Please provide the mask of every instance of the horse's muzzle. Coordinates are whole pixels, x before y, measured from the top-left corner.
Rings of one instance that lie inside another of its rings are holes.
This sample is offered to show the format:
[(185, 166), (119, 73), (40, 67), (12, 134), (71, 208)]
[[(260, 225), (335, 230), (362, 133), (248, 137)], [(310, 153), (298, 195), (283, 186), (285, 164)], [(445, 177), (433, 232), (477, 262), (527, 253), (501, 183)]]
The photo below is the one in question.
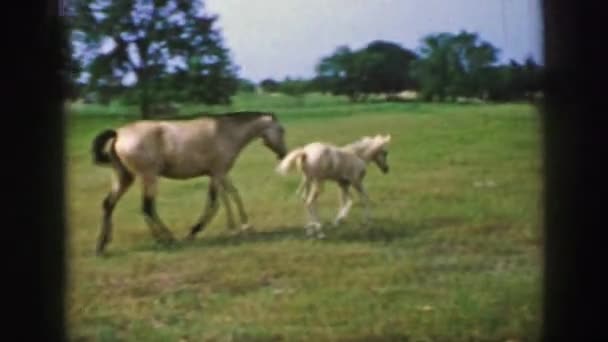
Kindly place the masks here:
[(385, 174), (389, 173), (389, 168), (390, 167), (386, 166), (382, 168), (383, 173), (385, 173)]

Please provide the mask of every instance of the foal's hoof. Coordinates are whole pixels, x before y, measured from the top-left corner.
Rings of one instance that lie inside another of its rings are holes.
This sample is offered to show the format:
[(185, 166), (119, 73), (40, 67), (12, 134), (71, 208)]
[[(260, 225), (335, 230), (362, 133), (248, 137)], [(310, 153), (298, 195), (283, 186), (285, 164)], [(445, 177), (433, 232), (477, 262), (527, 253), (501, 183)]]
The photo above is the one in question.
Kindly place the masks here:
[(245, 233), (250, 232), (254, 232), (255, 230), (253, 226), (254, 225), (248, 224), (250, 223), (246, 223), (241, 225), (240, 231)]
[(338, 218), (333, 221), (333, 227), (337, 227), (343, 224), (345, 220), (344, 218)]
[(322, 225), (320, 222), (309, 222), (309, 223), (305, 225), (305, 228), (307, 236), (311, 236), (315, 234), (316, 232), (320, 232)]

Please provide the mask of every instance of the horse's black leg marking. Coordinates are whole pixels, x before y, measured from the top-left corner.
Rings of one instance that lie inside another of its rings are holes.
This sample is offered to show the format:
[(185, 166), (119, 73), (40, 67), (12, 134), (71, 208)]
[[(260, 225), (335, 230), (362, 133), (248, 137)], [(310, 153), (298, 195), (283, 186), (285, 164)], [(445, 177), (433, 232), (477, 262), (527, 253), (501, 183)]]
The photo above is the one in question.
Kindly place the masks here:
[(96, 251), (98, 255), (102, 254), (107, 244), (111, 239), (111, 217), (115, 203), (112, 200), (112, 193), (109, 193), (104, 199), (102, 203), (103, 217), (102, 227), (101, 232), (99, 237)]
[(215, 214), (218, 208), (218, 203), (217, 199), (218, 195), (218, 190), (214, 182), (211, 182), (209, 187), (208, 196), (208, 202), (203, 214), (197, 223), (190, 229), (190, 233), (187, 237), (188, 240), (193, 240), (196, 234), (203, 230), (211, 219)]
[(155, 225), (161, 229), (160, 232), (165, 234), (164, 242), (169, 243), (174, 240), (171, 234), (166, 227), (162, 222), (159, 217), (156, 211), (155, 198), (150, 196), (144, 195), (143, 200), (142, 210), (150, 228), (154, 234), (155, 233), (154, 228)]
[(144, 196), (143, 203), (143, 207), (142, 207), (144, 214), (150, 218), (154, 219), (154, 199), (150, 197), (146, 196)]

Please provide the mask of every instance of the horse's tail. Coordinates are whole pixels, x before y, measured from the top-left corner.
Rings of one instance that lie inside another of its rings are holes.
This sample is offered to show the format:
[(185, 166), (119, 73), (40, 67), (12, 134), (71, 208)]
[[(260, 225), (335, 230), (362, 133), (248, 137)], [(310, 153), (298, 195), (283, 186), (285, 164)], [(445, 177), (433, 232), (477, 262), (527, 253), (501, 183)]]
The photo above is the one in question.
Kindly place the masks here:
[(286, 175), (291, 169), (294, 163), (300, 171), (302, 167), (302, 162), (306, 159), (306, 155), (303, 148), (299, 148), (294, 150), (285, 156), (276, 168), (276, 172), (282, 175)]
[(99, 165), (108, 165), (111, 161), (111, 157), (109, 152), (105, 149), (107, 142), (111, 139), (115, 139), (117, 135), (115, 130), (108, 129), (99, 133), (94, 139), (92, 143), (92, 147), (93, 163)]

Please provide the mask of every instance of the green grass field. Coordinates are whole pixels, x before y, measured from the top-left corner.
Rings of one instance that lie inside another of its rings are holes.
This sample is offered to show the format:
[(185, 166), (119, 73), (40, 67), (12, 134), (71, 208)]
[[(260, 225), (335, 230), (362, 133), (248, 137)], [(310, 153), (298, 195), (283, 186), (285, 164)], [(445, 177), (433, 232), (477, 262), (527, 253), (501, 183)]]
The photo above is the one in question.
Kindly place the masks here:
[[(124, 196), (114, 212), (114, 234), (105, 259), (93, 254), (101, 220), (101, 202), (110, 187), (110, 170), (91, 165), (90, 141), (98, 131), (135, 119), (114, 115), (92, 115), (105, 110), (79, 107), (69, 120), (68, 153), (69, 200), (68, 311), (70, 335), (73, 341), (534, 341), (540, 329), (542, 235), (539, 227), (541, 178), (539, 122), (533, 107), (521, 104), (496, 105), (396, 104), (384, 103), (351, 105), (342, 101), (309, 101), (298, 106), (286, 100), (251, 102), (238, 102), (232, 109), (274, 110), (284, 124), (290, 149), (317, 139), (343, 144), (365, 135), (389, 132), (392, 136), (389, 157), (391, 171), (386, 176), (371, 164), (365, 182), (371, 199), (373, 223), (368, 227), (361, 226), (362, 210), (358, 197), (345, 225), (327, 230), (326, 240), (307, 239), (303, 226), (307, 219), (304, 207), (294, 193), (300, 176), (281, 177), (274, 173), (277, 158), (258, 141), (245, 148), (231, 174), (241, 193), (256, 232), (246, 236), (231, 236), (225, 227), (226, 217), (222, 207), (210, 226), (191, 244), (180, 242), (169, 249), (155, 243), (140, 213), (140, 188), (138, 183)], [(178, 239), (184, 237), (204, 207), (208, 178), (185, 181), (161, 180), (157, 202), (159, 213)], [(320, 213), (326, 223), (333, 219), (338, 207), (338, 186), (327, 183), (319, 201)]]

